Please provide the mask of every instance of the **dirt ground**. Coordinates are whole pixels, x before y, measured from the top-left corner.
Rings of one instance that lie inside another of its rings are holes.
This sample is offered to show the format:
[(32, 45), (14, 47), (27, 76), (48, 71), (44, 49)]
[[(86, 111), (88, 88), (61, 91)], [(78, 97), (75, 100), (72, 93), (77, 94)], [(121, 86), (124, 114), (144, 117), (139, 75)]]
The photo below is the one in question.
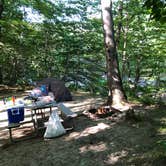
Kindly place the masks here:
[[(75, 120), (76, 125), (75, 129), (60, 137), (44, 141), (42, 132), (40, 136), (12, 144), (6, 144), (0, 148), (0, 166), (106, 166), (110, 165), (121, 166), (166, 166), (166, 111), (165, 107), (157, 106), (149, 106), (135, 105), (134, 107), (136, 114), (133, 118), (126, 118), (123, 116), (118, 116), (113, 118), (109, 117), (97, 119), (91, 119), (80, 112), (79, 116)], [(83, 101), (89, 100), (89, 96), (79, 96), (77, 100)]]

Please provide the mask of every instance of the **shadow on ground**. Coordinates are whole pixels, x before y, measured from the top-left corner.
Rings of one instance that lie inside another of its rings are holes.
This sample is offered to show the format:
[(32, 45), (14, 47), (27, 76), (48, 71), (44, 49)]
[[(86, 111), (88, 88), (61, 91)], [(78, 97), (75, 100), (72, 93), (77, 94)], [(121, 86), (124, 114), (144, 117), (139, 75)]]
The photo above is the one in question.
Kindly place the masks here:
[(124, 166), (122, 165), (155, 166), (165, 166), (166, 160), (166, 118), (165, 107), (145, 107), (141, 106), (135, 108), (137, 112), (137, 119), (126, 120), (123, 118), (113, 122), (109, 118), (92, 120), (85, 116), (81, 115), (75, 119), (76, 129), (63, 136), (49, 140), (44, 140), (42, 136), (37, 138), (19, 142), (11, 145), (5, 148), (1, 149), (1, 156), (0, 165), (21, 165), (48, 166), (54, 165), (61, 166), (93, 166), (91, 165), (98, 166), (117, 165)]

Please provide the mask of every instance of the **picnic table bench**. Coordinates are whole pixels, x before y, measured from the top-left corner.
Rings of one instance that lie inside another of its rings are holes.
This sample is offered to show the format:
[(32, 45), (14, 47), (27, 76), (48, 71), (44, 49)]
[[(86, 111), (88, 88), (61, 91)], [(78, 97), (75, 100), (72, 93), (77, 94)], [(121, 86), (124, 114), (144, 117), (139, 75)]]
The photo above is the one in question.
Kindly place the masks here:
[[(33, 125), (36, 132), (35, 123), (33, 119), (32, 120), (26, 121), (25, 122), (13, 123), (8, 124), (9, 136), (10, 142), (15, 142), (17, 141), (13, 139), (12, 133), (12, 129), (20, 127), (20, 126), (25, 124), (28, 123), (33, 123)], [(23, 140), (29, 138), (28, 136), (27, 138), (20, 139), (18, 140)], [(32, 137), (34, 136), (29, 136)]]
[(62, 119), (62, 123), (64, 127), (66, 130), (70, 130), (74, 129), (75, 125), (74, 120), (75, 117), (77, 117), (77, 114), (73, 112), (67, 107), (63, 104), (61, 103), (59, 104), (58, 105), (58, 110), (60, 111), (60, 115)]

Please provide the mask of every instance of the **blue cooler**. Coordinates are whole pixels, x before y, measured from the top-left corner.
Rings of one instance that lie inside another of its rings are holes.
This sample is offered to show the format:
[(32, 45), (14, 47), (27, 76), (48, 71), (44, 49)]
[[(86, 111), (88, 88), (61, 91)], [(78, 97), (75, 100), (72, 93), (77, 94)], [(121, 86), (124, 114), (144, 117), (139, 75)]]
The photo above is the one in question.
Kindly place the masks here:
[(8, 115), (8, 120), (9, 124), (12, 123), (19, 123), (19, 122), (24, 120), (24, 107), (12, 107), (14, 108), (7, 109)]

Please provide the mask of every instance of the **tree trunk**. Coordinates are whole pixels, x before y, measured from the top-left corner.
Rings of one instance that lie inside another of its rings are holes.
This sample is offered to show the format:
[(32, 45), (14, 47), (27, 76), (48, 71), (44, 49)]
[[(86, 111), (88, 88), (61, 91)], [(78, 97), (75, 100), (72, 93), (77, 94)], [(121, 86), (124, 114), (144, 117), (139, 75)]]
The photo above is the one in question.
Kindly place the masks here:
[(0, 20), (2, 18), (2, 14), (4, 9), (4, 0), (0, 0)]
[(134, 87), (134, 88), (136, 92), (137, 87), (140, 77), (140, 66), (141, 58), (138, 56), (140, 55), (136, 56), (136, 60), (135, 73)]
[(121, 34), (122, 26), (123, 12), (122, 14), (123, 10), (123, 0), (119, 0), (119, 4), (120, 2), (118, 11), (119, 13), (119, 18), (117, 31), (116, 38), (116, 42), (117, 50), (120, 42)]
[(2, 70), (2, 66), (0, 64), (0, 84), (4, 83), (3, 82), (3, 77), (2, 72), (3, 74)]
[(129, 24), (128, 18), (128, 14), (127, 12), (126, 21), (126, 28), (125, 26), (123, 30), (124, 34), (124, 41), (123, 46), (122, 61), (122, 73), (121, 71), (122, 75), (122, 79), (128, 77), (129, 77), (130, 73), (129, 68), (130, 64), (129, 66), (129, 56), (128, 58), (126, 50), (127, 48), (127, 35), (129, 28), (128, 24)]
[(110, 93), (108, 100), (109, 104), (116, 105), (122, 105), (126, 100), (127, 99), (123, 89), (122, 82), (120, 75), (118, 60), (116, 46), (116, 44), (114, 36), (114, 29), (112, 13), (112, 1), (108, 0), (101, 0), (102, 12), (103, 25), (104, 33), (105, 48), (106, 52), (107, 70), (108, 86)]
[[(0, 0), (0, 21), (2, 18), (2, 14), (4, 10), (4, 0)], [(0, 39), (1, 37), (1, 24), (0, 26)]]

